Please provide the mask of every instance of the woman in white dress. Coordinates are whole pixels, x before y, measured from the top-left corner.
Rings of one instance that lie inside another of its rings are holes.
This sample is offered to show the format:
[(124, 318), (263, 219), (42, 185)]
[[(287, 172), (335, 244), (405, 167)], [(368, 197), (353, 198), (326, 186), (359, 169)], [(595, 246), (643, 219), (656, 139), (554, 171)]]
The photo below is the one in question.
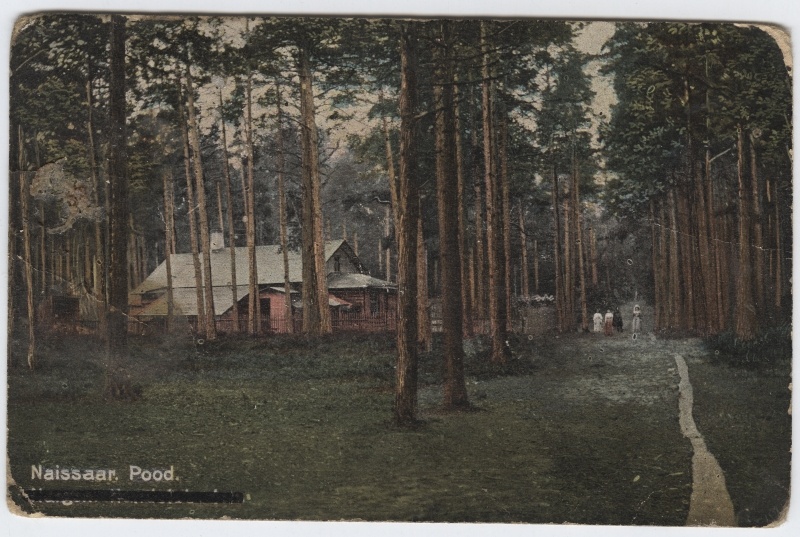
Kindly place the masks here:
[(599, 311), (594, 314), (593, 319), (593, 330), (595, 333), (599, 333), (603, 331), (603, 315)]
[(641, 329), (641, 309), (638, 304), (634, 306), (633, 313), (633, 317), (632, 326), (634, 334), (638, 334)]

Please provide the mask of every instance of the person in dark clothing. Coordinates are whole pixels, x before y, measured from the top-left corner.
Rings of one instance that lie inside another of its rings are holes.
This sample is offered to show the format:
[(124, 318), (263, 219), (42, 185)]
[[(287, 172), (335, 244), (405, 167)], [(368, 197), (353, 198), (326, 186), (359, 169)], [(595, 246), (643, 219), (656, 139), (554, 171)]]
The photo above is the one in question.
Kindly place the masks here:
[(613, 317), (613, 326), (616, 332), (623, 332), (623, 321), (622, 316), (618, 308), (614, 310)]

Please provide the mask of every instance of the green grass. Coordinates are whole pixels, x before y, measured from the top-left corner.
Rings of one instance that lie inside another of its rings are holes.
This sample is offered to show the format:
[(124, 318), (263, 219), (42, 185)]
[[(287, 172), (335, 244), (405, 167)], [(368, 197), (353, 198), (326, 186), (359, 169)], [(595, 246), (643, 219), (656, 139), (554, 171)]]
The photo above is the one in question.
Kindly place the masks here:
[(736, 355), (713, 354), (714, 359), (696, 358), (689, 362), (690, 375), (694, 388), (695, 405), (694, 414), (696, 422), (726, 475), (727, 484), (740, 526), (762, 526), (780, 520), (782, 510), (789, 498), (789, 481), (791, 461), (791, 417), (789, 410), (791, 403), (791, 360), (777, 354), (782, 345), (762, 342), (765, 348), (760, 360), (746, 359), (752, 354), (753, 346), (738, 346)]
[(707, 339), (707, 344), (714, 352), (714, 360), (720, 363), (751, 369), (765, 370), (770, 369), (785, 370), (790, 367), (792, 355), (791, 324), (784, 324), (764, 329), (751, 341), (743, 342), (738, 340), (732, 332), (727, 332)]
[[(579, 335), (558, 339), (511, 339), (514, 358), (505, 367), (488, 365), (484, 341), (470, 342), (466, 357), (467, 385), (475, 411), (452, 413), (441, 412), (441, 356), (437, 348), (421, 357), (419, 411), (423, 423), (413, 428), (397, 428), (391, 423), (395, 352), (391, 336), (360, 337), (228, 339), (202, 345), (176, 339), (133, 340), (126, 373), (142, 394), (137, 401), (113, 402), (102, 399), (104, 370), (97, 342), (80, 338), (57, 338), (40, 343), (40, 368), (33, 373), (17, 366), (9, 371), (9, 452), (12, 474), (22, 489), (43, 484), (30, 481), (31, 464), (112, 468), (173, 466), (179, 479), (171, 488), (244, 492), (245, 502), (239, 505), (164, 504), (36, 503), (35, 509), (46, 514), (68, 516), (180, 517), (333, 520), (464, 521), (500, 522), (681, 525), (686, 521), (691, 484), (691, 448), (678, 429), (676, 377), (671, 352), (642, 354), (644, 342), (632, 345), (629, 339)], [(141, 489), (123, 478), (114, 488)], [(86, 488), (86, 484), (63, 482), (58, 486)]]

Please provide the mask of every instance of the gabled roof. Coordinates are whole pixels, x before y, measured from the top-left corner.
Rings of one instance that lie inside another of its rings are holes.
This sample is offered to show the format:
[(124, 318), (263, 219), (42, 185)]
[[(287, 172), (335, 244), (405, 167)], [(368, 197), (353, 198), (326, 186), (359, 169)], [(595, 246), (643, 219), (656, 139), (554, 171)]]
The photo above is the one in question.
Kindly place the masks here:
[(366, 274), (350, 273), (333, 273), (328, 276), (328, 290), (345, 289), (375, 288), (382, 289), (394, 289), (398, 286), (391, 282), (379, 279)]
[[(256, 246), (257, 281), (258, 285), (283, 285), (284, 279), (283, 256), (279, 245)], [(194, 289), (195, 284), (193, 258), (191, 252), (171, 255), (172, 289), (189, 288)], [(231, 262), (230, 249), (226, 247), (211, 253), (212, 286), (230, 289), (231, 281)], [(142, 294), (167, 288), (166, 263), (162, 262), (131, 294)], [(247, 247), (235, 247), (237, 287), (249, 280), (249, 264)], [(326, 263), (338, 250), (352, 259), (356, 266), (361, 266), (345, 240), (327, 241), (325, 247), (325, 257)], [(301, 253), (297, 251), (288, 251), (289, 278), (292, 283), (302, 283), (302, 266)]]
[[(173, 288), (173, 315), (178, 316), (197, 316), (197, 296), (195, 287)], [(215, 315), (219, 316), (223, 314), (233, 306), (231, 286), (224, 287), (214, 287), (213, 292)], [(164, 316), (168, 314), (167, 293), (161, 296), (133, 314), (138, 317), (151, 316)], [(248, 295), (248, 285), (241, 286), (237, 285), (237, 297), (239, 301)]]

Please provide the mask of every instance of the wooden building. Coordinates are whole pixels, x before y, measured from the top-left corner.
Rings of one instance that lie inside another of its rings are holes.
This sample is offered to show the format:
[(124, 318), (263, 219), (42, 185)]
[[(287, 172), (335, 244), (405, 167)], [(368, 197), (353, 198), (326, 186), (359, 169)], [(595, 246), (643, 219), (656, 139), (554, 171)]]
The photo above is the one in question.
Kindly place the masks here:
[[(333, 326), (336, 331), (372, 331), (395, 330), (397, 285), (366, 275), (357, 256), (345, 240), (327, 242), (325, 246), (329, 297)], [(294, 332), (301, 329), (302, 260), (299, 252), (289, 252), (289, 278), (291, 286), (290, 298), (293, 314), (291, 319), (286, 319), (283, 256), (278, 245), (256, 246), (261, 333), (284, 333), (289, 331), (289, 322), (294, 323)], [(229, 248), (221, 247), (211, 252), (211, 275), (217, 331), (225, 333), (246, 332), (248, 320), (249, 286), (241, 284), (248, 281), (248, 253), (246, 247), (235, 247), (236, 263), (236, 304), (233, 303), (233, 290), (231, 284), (231, 257)], [(134, 331), (143, 333), (164, 328), (168, 314), (166, 265), (163, 261), (130, 295), (129, 304)], [(172, 254), (171, 261), (173, 305), (173, 318), (194, 329), (197, 321), (197, 295), (192, 254)], [(233, 307), (239, 310), (239, 327), (234, 326)]]

